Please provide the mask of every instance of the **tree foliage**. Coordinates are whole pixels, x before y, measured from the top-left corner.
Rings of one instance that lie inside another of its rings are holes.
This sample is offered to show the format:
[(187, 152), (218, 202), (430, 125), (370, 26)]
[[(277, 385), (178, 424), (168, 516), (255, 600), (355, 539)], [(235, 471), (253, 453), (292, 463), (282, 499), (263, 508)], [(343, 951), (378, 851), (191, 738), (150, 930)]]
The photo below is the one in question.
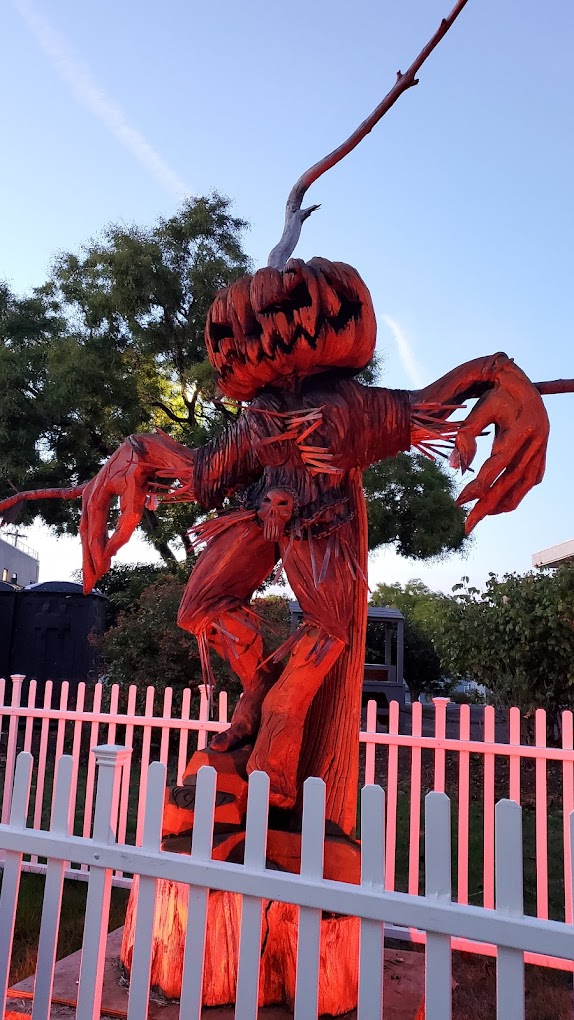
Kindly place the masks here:
[[(206, 313), (217, 290), (247, 271), (250, 264), (240, 244), (245, 222), (231, 215), (228, 201), (219, 195), (187, 201), (178, 214), (149, 228), (112, 226), (79, 254), (62, 254), (56, 260), (51, 279), (30, 299), (18, 300), (4, 287), (0, 302), (0, 496), (13, 490), (75, 484), (90, 478), (128, 433), (160, 427), (189, 446), (204, 443), (236, 413), (215, 395), (212, 371), (204, 347), (203, 330)], [(143, 523), (148, 535), (165, 556), (167, 540), (186, 531), (198, 511), (189, 507), (164, 510), (161, 521), (148, 512)], [(45, 521), (61, 531), (77, 529), (78, 504), (55, 501), (27, 506), (25, 522), (39, 512)]]
[(553, 572), (504, 575), (501, 579), (491, 574), (483, 592), (464, 583), (456, 586), (455, 596), (446, 603), (438, 637), (443, 662), (452, 675), (469, 676), (487, 687), (499, 705), (518, 705), (525, 713), (544, 706), (553, 717), (562, 709), (574, 707), (574, 566), (565, 566)]
[(456, 493), (453, 478), (440, 465), (419, 454), (402, 454), (376, 464), (366, 472), (364, 481), (369, 525), (369, 543), (371, 550), (382, 544), (393, 543), (400, 554), (411, 558), (424, 560), (461, 549), (465, 541), (464, 529), (465, 511), (455, 504)]
[[(404, 586), (398, 583), (378, 584), (371, 597), (371, 605), (398, 608), (405, 618), (404, 631), (404, 676), (412, 696), (417, 699), (421, 692), (436, 692), (443, 687), (441, 658), (437, 646), (437, 638), (448, 597), (432, 591), (420, 580), (411, 580)], [(382, 627), (373, 626), (368, 628), (367, 645), (367, 656), (369, 661), (381, 661), (380, 656), (384, 654)]]

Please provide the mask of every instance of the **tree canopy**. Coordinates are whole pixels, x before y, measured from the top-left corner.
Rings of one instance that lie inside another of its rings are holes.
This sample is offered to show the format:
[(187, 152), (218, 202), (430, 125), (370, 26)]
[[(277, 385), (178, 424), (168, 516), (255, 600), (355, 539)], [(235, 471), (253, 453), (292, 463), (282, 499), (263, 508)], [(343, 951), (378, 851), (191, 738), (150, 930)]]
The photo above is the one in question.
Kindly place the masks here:
[[(217, 394), (204, 343), (204, 321), (216, 291), (248, 271), (251, 265), (242, 245), (246, 222), (232, 215), (229, 201), (218, 194), (187, 201), (177, 213), (148, 227), (112, 225), (78, 253), (63, 253), (56, 258), (50, 278), (29, 297), (17, 298), (5, 284), (0, 289), (0, 499), (16, 490), (75, 485), (90, 479), (127, 434), (160, 428), (188, 446), (199, 446), (220, 432), (242, 409)], [(422, 559), (460, 548), (464, 540), (464, 511), (455, 506), (453, 477), (419, 454), (403, 454), (370, 468), (365, 477), (371, 548), (393, 542), (401, 554)], [(173, 561), (172, 540), (180, 538), (189, 553), (188, 529), (203, 511), (188, 503), (144, 512), (143, 531), (167, 562)], [(30, 523), (36, 515), (60, 532), (77, 530), (79, 503), (48, 500), (25, 505), (23, 524)], [(372, 382), (377, 371), (371, 369), (362, 380)]]
[(574, 566), (570, 565), (551, 572), (505, 575), (500, 579), (492, 573), (483, 592), (463, 582), (455, 587), (455, 596), (445, 602), (438, 637), (443, 665), (453, 675), (471, 677), (488, 688), (499, 705), (517, 705), (526, 713), (542, 706), (555, 716), (561, 709), (574, 707)]

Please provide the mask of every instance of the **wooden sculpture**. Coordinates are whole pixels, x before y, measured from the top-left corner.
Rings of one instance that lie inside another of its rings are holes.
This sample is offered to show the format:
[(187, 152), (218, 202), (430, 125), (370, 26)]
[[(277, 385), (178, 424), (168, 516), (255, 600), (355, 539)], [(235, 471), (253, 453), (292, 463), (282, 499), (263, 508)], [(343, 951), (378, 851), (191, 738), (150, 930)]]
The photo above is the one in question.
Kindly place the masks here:
[[(468, 532), (486, 515), (511, 511), (543, 476), (549, 424), (540, 393), (571, 389), (572, 383), (535, 384), (502, 352), (467, 362), (417, 393), (364, 386), (354, 378), (369, 362), (375, 349), (376, 323), (369, 291), (355, 268), (317, 257), (308, 262), (290, 258), (304, 220), (316, 207), (300, 208), (307, 187), (354, 147), (404, 91), (417, 83), (416, 73), (466, 4), (460, 0), (425, 48), (375, 111), (342, 146), (304, 174), (289, 196), (284, 235), (270, 256), (269, 265), (221, 290), (212, 304), (206, 324), (206, 346), (222, 394), (247, 406), (222, 436), (199, 449), (189, 450), (161, 432), (130, 436), (89, 483), (72, 489), (20, 494), (0, 504), (7, 518), (23, 498), (82, 495), (83, 590), (89, 592), (140, 522), (145, 507), (172, 501), (197, 501), (210, 513), (192, 536), (201, 551), (180, 604), (178, 623), (197, 637), (206, 684), (212, 688), (211, 652), (224, 657), (244, 688), (229, 729), (192, 757), (181, 784), (167, 792), (164, 816), (164, 846), (187, 853), (194, 819), (195, 779), (201, 765), (211, 763), (218, 772), (215, 857), (241, 861), (248, 774), (261, 769), (269, 774), (271, 814), (267, 856), (273, 866), (298, 871), (300, 840), (297, 831), (303, 780), (312, 774), (324, 778), (327, 789), (326, 875), (358, 882), (359, 862), (355, 833), (358, 775), (358, 745), (367, 601), (367, 525), (361, 473), (373, 463), (414, 447), (433, 457), (446, 447), (453, 465), (466, 471), (474, 459), (477, 437), (494, 424), (492, 454), (458, 498), (461, 504), (475, 501), (466, 521)], [(238, 908), (233, 896), (212, 894), (204, 994), (207, 1005), (223, 1004), (233, 999)], [(162, 883), (158, 895), (153, 980), (168, 995), (178, 995), (187, 900), (180, 889)], [(354, 919), (325, 920), (322, 947), (324, 968), (339, 978), (323, 984), (321, 1010), (340, 1014), (356, 1002), (356, 951), (341, 952), (358, 938)], [(268, 930), (262, 957), (261, 1003), (291, 999), (295, 909), (275, 905), (267, 911)], [(303, 612), (302, 626), (272, 655), (266, 645), (263, 624), (249, 603), (254, 592), (281, 564)], [(134, 891), (121, 958), (129, 969), (133, 936)], [(121, 511), (113, 534), (108, 535), (108, 516), (117, 497)], [(466, 417), (451, 420), (468, 398), (478, 401)]]

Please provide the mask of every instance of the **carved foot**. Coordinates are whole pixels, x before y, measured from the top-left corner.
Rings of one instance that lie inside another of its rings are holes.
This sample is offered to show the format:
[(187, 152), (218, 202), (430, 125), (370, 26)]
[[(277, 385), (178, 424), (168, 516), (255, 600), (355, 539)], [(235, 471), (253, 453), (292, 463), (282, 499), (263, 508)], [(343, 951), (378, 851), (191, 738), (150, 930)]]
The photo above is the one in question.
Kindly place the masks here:
[(262, 702), (268, 687), (263, 685), (255, 689), (246, 691), (238, 703), (234, 711), (230, 727), (212, 739), (209, 746), (210, 750), (221, 752), (226, 752), (238, 750), (246, 745), (254, 743), (260, 725)]
[(248, 746), (243, 749), (225, 754), (214, 752), (209, 748), (203, 751), (197, 751), (192, 757), (184, 773), (182, 785), (170, 788), (166, 792), (162, 829), (162, 838), (186, 836), (192, 832), (194, 821), (197, 775), (200, 768), (205, 765), (213, 766), (217, 772), (217, 788), (214, 820), (216, 827), (229, 829), (241, 825), (245, 817), (247, 801), (247, 776), (246, 767), (252, 748)]

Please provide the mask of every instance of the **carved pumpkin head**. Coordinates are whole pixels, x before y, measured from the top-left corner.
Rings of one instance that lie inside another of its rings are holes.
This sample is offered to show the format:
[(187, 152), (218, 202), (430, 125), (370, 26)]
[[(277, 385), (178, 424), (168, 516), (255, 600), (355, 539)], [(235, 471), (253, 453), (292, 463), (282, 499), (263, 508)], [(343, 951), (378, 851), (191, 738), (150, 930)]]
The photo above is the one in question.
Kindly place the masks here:
[(300, 379), (335, 368), (358, 372), (367, 365), (374, 353), (376, 334), (376, 323), (369, 291), (356, 270), (343, 263), (314, 258), (308, 264), (296, 258), (288, 261), (283, 271), (268, 267), (242, 278), (218, 293), (209, 311), (206, 324), (206, 342), (209, 358), (217, 373), (220, 390), (232, 399), (251, 401), (265, 386), (292, 388)]

